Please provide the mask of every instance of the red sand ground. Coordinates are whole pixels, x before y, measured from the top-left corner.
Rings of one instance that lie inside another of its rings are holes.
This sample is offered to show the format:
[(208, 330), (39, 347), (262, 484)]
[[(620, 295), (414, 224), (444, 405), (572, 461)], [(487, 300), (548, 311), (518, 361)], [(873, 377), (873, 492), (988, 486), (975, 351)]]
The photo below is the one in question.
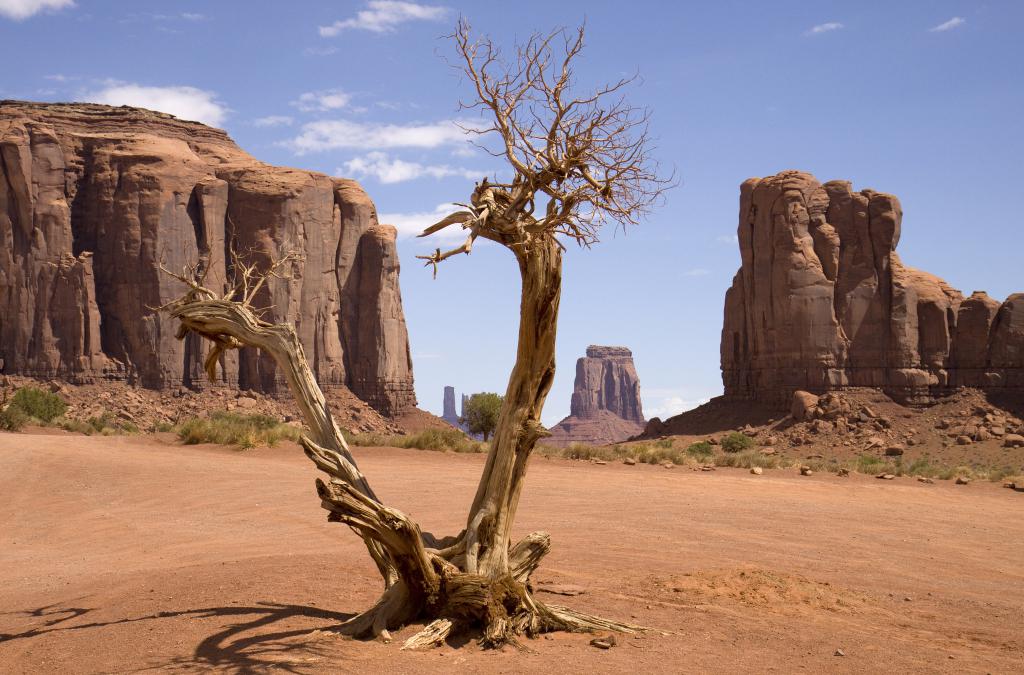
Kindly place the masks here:
[[(604, 652), (589, 645), (590, 636), (561, 634), (526, 642), (526, 650), (483, 651), (470, 641), (412, 654), (398, 647), (417, 627), (407, 627), (391, 645), (342, 639), (329, 628), (374, 601), (379, 589), (375, 572), (359, 540), (341, 526), (327, 523), (312, 490), (315, 471), (295, 446), (242, 452), (210, 446), (178, 447), (167, 439), (0, 434), (0, 673), (141, 672), (151, 670), (254, 672), (487, 672), (1024, 672), (1024, 495), (978, 480), (966, 486), (826, 475), (802, 478), (790, 471), (754, 476), (736, 469), (702, 473), (651, 466), (599, 465), (535, 458), (517, 523), (523, 533), (544, 528), (553, 534), (554, 547), (535, 579), (585, 587), (583, 596), (542, 598), (669, 631), (669, 636), (619, 637), (618, 646)], [(382, 497), (436, 533), (456, 532), (471, 499), (484, 457), (405, 450), (357, 448), (359, 462)]]

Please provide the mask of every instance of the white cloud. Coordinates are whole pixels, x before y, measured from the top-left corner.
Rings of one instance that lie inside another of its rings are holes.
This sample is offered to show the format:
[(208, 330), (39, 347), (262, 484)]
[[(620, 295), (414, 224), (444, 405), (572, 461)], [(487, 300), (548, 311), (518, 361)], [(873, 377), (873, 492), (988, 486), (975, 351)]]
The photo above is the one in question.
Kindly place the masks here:
[(708, 402), (710, 397), (694, 399), (688, 399), (678, 395), (667, 395), (659, 398), (657, 404), (652, 406), (646, 403), (644, 405), (644, 415), (649, 419), (658, 417), (664, 421), (670, 417), (674, 416)]
[(40, 12), (47, 11), (55, 11), (75, 5), (74, 0), (0, 0), (0, 15), (18, 21), (29, 18)]
[(700, 276), (705, 276), (710, 274), (710, 270), (703, 268), (694, 268), (684, 272), (685, 276), (695, 277)]
[(485, 172), (443, 165), (427, 165), (389, 157), (386, 153), (375, 151), (345, 162), (342, 168), (337, 169), (337, 175), (350, 175), (360, 178), (371, 176), (386, 184), (402, 182), (423, 177), (431, 177), (437, 179), (457, 176), (472, 180), (477, 180), (484, 176)]
[[(417, 237), (426, 228), (436, 223), (455, 211), (465, 210), (466, 208), (448, 203), (437, 205), (433, 211), (425, 212), (401, 213), (381, 213), (378, 217), (379, 223), (394, 225), (397, 229), (399, 238)], [(438, 245), (463, 240), (466, 236), (465, 232), (459, 224), (453, 224), (423, 240), (425, 249), (431, 249)]]
[(292, 125), (294, 121), (293, 117), (281, 115), (271, 115), (253, 120), (252, 125), (256, 127), (265, 127), (288, 126)]
[(189, 21), (204, 21), (207, 17), (203, 14), (197, 13), (184, 12), (180, 15), (182, 19)]
[(929, 32), (945, 32), (956, 28), (966, 23), (964, 18), (956, 16), (944, 22), (929, 29)]
[(319, 91), (303, 93), (297, 100), (292, 102), (292, 105), (304, 112), (325, 111), (337, 110), (346, 107), (349, 103), (351, 99), (350, 95), (339, 89), (328, 89)]
[(715, 241), (719, 243), (732, 245), (738, 243), (738, 234), (732, 234), (730, 235), (720, 235), (715, 237)]
[(447, 8), (394, 0), (370, 0), (367, 4), (368, 8), (357, 12), (355, 17), (343, 20), (339, 20), (328, 26), (319, 26), (320, 37), (334, 37), (347, 29), (367, 30), (372, 32), (381, 33), (393, 31), (399, 24), (412, 21), (436, 21), (444, 18), (448, 12)]
[(822, 34), (842, 29), (844, 27), (842, 23), (836, 22), (826, 22), (826, 23), (815, 25), (804, 33), (809, 36)]
[(215, 93), (188, 86), (143, 86), (137, 84), (109, 81), (105, 88), (84, 94), (83, 101), (119, 106), (123, 105), (146, 108), (170, 114), (184, 120), (197, 121), (214, 126), (220, 126), (225, 119), (229, 110), (226, 106), (217, 100)]
[(449, 120), (435, 123), (402, 125), (362, 123), (345, 120), (319, 120), (304, 124), (298, 136), (283, 143), (298, 154), (344, 149), (371, 150), (382, 150), (401, 147), (420, 148), (435, 148), (446, 145), (454, 145), (466, 142), (465, 134), (454, 121)]

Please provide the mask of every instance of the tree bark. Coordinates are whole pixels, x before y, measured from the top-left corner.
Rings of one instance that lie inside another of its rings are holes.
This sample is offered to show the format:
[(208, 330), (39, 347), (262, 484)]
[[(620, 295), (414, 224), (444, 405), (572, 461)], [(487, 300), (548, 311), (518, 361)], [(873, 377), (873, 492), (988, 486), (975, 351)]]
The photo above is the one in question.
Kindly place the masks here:
[(466, 533), (466, 572), (497, 579), (510, 573), (509, 555), (511, 533), (530, 455), (537, 442), (545, 433), (541, 424), (541, 412), (555, 375), (555, 342), (561, 290), (562, 260), (561, 249), (552, 236), (542, 235), (533, 238), (527, 245), (513, 249), (519, 264), (522, 283), (517, 358), (511, 374), (484, 470), (469, 514)]

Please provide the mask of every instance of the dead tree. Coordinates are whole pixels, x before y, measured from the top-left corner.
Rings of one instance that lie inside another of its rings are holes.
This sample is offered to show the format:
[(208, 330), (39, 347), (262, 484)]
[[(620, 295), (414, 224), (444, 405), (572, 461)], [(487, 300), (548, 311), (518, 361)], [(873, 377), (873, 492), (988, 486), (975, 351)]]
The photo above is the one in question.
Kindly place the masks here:
[(204, 286), (191, 269), (175, 276), (189, 287), (187, 294), (163, 307), (181, 323), (179, 338), (191, 331), (215, 343), (205, 366), (212, 378), (222, 350), (246, 346), (261, 348), (275, 359), (304, 415), (309, 434), (300, 439), (306, 454), (330, 480), (316, 480), (316, 489), (330, 520), (348, 525), (364, 541), (383, 578), (384, 593), (374, 606), (340, 627), (352, 636), (390, 639), (388, 631), (417, 619), (429, 624), (405, 643), (408, 648), (439, 644), (454, 630), (480, 630), (482, 645), (498, 646), (546, 631), (641, 630), (636, 626), (610, 621), (539, 601), (531, 592), (530, 576), (550, 547), (549, 535), (537, 531), (513, 543), (512, 529), (531, 451), (545, 434), (540, 415), (555, 374), (555, 338), (561, 287), (563, 240), (588, 247), (597, 242), (602, 224), (634, 225), (658, 199), (669, 182), (659, 178), (651, 154), (646, 112), (627, 105), (619, 92), (632, 80), (622, 80), (581, 98), (573, 95), (573, 61), (583, 49), (584, 30), (533, 36), (505, 63), (491, 40), (472, 41), (468, 24), (460, 22), (453, 37), (463, 70), (476, 91), (467, 108), (481, 110), (489, 124), (467, 128), (491, 154), (505, 159), (513, 172), (509, 183), (481, 181), (464, 208), (425, 230), (423, 237), (457, 224), (467, 232), (462, 246), (421, 257), (432, 267), (460, 253), (468, 254), (479, 237), (509, 248), (518, 263), (522, 281), (518, 351), (484, 470), (463, 532), (441, 539), (423, 531), (403, 513), (382, 503), (359, 470), (309, 368), (293, 326), (262, 321), (252, 303), (259, 286), (290, 263), (289, 256), (265, 268), (235, 264), (236, 285), (221, 295)]

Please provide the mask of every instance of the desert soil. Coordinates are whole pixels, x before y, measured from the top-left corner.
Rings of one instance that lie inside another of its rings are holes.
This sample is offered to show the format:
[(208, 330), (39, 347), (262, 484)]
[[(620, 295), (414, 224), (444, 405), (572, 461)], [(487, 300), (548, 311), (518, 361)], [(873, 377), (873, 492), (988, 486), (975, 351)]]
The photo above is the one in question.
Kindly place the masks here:
[[(482, 651), (470, 640), (415, 654), (398, 649), (416, 626), (398, 631), (392, 644), (347, 640), (331, 632), (331, 627), (374, 602), (380, 581), (360, 541), (340, 525), (328, 524), (313, 492), (314, 470), (294, 445), (242, 452), (213, 446), (177, 447), (170, 438), (0, 434), (0, 673), (116, 673), (156, 670), (250, 672), (503, 672), (1023, 672), (1024, 660), (1024, 495), (980, 480), (966, 485), (823, 475), (803, 477), (781, 470), (754, 476), (740, 470), (697, 472), (653, 466), (602, 465), (534, 458), (517, 523), (522, 533), (544, 528), (553, 534), (554, 549), (535, 577), (540, 588), (584, 593), (569, 597), (541, 591), (542, 599), (661, 629), (669, 635), (621, 636), (610, 651), (590, 646), (591, 636), (562, 634), (526, 641), (524, 650)], [(456, 533), (471, 499), (484, 457), (392, 449), (356, 448), (357, 457), (379, 494), (436, 533)]]

